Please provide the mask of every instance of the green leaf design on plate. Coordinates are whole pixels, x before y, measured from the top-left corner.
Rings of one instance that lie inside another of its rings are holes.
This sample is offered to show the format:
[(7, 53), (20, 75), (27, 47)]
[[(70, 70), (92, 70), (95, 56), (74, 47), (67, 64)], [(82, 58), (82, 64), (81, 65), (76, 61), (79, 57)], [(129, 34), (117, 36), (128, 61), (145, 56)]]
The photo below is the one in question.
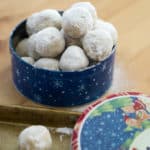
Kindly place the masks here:
[(134, 136), (135, 137), (127, 139), (123, 145), (121, 146), (124, 148), (128, 149), (129, 147), (137, 136), (142, 132), (138, 131), (137, 131)]
[(117, 109), (115, 108), (121, 108), (125, 106), (128, 106), (132, 104), (132, 99), (129, 97), (121, 97), (110, 101), (108, 101), (101, 105), (91, 113), (89, 117), (101, 116), (103, 114), (101, 113), (108, 112), (113, 112)]
[(144, 120), (146, 121), (142, 122), (142, 127), (145, 129), (150, 128), (150, 121), (148, 120)]
[(133, 128), (129, 126), (126, 126), (128, 127), (123, 130), (126, 132), (128, 132), (133, 130), (135, 128)]

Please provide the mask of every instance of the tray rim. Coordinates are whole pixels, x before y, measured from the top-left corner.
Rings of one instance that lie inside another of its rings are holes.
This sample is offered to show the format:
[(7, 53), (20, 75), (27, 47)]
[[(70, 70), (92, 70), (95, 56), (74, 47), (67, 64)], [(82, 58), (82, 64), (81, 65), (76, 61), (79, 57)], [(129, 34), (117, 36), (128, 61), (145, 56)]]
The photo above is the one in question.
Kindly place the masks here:
[(57, 127), (69, 127), (73, 128), (77, 120), (81, 114), (80, 112), (71, 111), (67, 110), (58, 109), (50, 108), (43, 108), (31, 107), (16, 105), (0, 105), (0, 121), (3, 122), (13, 123), (20, 124), (18, 123), (25, 124), (31, 124), (35, 125), (39, 124), (48, 126)]

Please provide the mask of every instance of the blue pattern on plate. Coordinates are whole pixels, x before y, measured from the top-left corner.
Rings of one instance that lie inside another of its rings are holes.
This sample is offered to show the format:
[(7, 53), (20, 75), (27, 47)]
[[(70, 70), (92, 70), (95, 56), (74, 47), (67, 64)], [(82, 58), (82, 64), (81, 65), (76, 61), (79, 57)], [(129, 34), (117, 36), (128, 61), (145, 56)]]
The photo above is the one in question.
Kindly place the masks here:
[[(124, 122), (123, 118), (124, 112), (120, 109), (116, 109), (116, 111), (112, 113), (107, 112), (102, 114), (101, 117), (97, 116), (97, 117), (87, 119), (82, 130), (83, 131), (81, 134), (81, 141), (82, 145), (80, 146), (84, 149), (91, 150), (119, 150), (119, 146), (121, 150), (121, 148), (122, 142), (123, 144), (125, 140), (129, 138), (133, 138), (135, 133), (139, 130), (140, 131), (139, 129), (136, 129), (130, 132), (122, 132), (127, 126)], [(98, 141), (96, 142), (95, 143), (95, 138)]]
[[(148, 98), (143, 98), (135, 96), (129, 96), (125, 97), (121, 96), (123, 97), (115, 98), (109, 102), (109, 100), (102, 104), (101, 103), (92, 110), (90, 112), (86, 117), (87, 117), (80, 128), (79, 144), (81, 150), (129, 150), (131, 145), (138, 135), (147, 129), (150, 128), (150, 113), (149, 111), (150, 101), (148, 101)], [(149, 145), (148, 144), (147, 149), (149, 149)]]

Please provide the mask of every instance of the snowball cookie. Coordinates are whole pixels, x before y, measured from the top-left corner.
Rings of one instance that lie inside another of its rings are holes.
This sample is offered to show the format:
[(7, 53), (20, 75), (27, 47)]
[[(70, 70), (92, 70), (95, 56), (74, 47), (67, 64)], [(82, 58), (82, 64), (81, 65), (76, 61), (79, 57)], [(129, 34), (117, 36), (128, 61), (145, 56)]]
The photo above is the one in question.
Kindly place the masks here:
[(27, 56), (31, 57), (35, 59), (38, 59), (39, 58), (39, 54), (36, 52), (35, 51), (35, 44), (33, 38), (34, 40), (33, 36), (35, 35), (31, 36), (30, 38), (26, 38), (24, 39), (20, 42), (18, 44), (16, 48), (16, 52), (17, 52), (19, 56), (26, 57), (24, 56), (28, 57)]
[(36, 34), (34, 34), (30, 36), (28, 40), (28, 48), (27, 52), (28, 56), (34, 58), (35, 59), (37, 59), (41, 56), (35, 51), (36, 49), (35, 45), (36, 46), (35, 44), (36, 40), (35, 42), (36, 36)]
[(65, 33), (62, 28), (61, 31), (60, 31), (63, 36), (65, 40), (66, 45), (67, 47), (73, 45), (82, 46), (80, 38), (73, 38), (69, 36), (66, 34)]
[(28, 39), (26, 38), (24, 39), (18, 43), (16, 49), (16, 53), (20, 56), (28, 56), (28, 51), (27, 53), (28, 49)]
[(94, 25), (94, 29), (99, 29), (101, 25), (104, 21), (101, 19), (97, 19)]
[(35, 126), (31, 126), (25, 129), (20, 133), (19, 138), (19, 150), (49, 150), (51, 149), (52, 141), (51, 136), (48, 129), (46, 127), (38, 125), (37, 126), (33, 125)]
[(74, 4), (73, 3), (72, 7), (81, 7), (87, 9), (89, 11), (95, 21), (97, 18), (97, 13), (95, 7), (89, 2), (79, 2)]
[(118, 38), (118, 34), (116, 29), (112, 24), (101, 20), (97, 20), (94, 28), (97, 29), (102, 29), (110, 33), (111, 36), (113, 40), (113, 45), (116, 45)]
[(105, 59), (111, 52), (112, 51), (113, 43), (112, 39), (109, 33), (104, 30), (96, 29), (98, 30), (94, 30), (90, 31), (83, 37), (82, 42), (83, 47), (86, 53), (89, 57), (90, 58), (97, 61), (101, 61)]
[(21, 57), (22, 60), (32, 65), (34, 64), (34, 59), (31, 57)]
[(52, 58), (57, 56), (64, 50), (65, 46), (65, 41), (63, 36), (60, 32), (59, 30), (54, 27), (49, 27), (47, 28), (46, 28), (42, 30), (35, 34), (33, 38), (35, 50), (41, 57), (52, 57)]
[(75, 7), (71, 8), (65, 11), (63, 15), (62, 26), (63, 29), (65, 33), (69, 36), (73, 38), (79, 38), (86, 34), (88, 30), (91, 30), (93, 28), (94, 22), (92, 17), (88, 10), (80, 7)]
[(28, 34), (30, 35), (36, 33), (41, 30), (47, 27), (51, 27), (51, 26), (55, 27), (59, 29), (61, 28), (62, 21), (62, 17), (61, 16), (58, 12), (58, 11), (51, 9), (47, 9), (33, 14), (29, 17), (28, 17), (26, 25), (26, 29)]
[(59, 66), (62, 70), (67, 71), (73, 71), (82, 69), (88, 66), (89, 62), (88, 58), (87, 57), (84, 53), (84, 52), (80, 47), (73, 45), (74, 46), (69, 46), (62, 55), (60, 59)]
[(39, 60), (35, 62), (34, 66), (37, 68), (40, 68), (50, 70), (59, 70), (59, 64), (58, 60), (50, 58), (43, 58), (39, 59)]

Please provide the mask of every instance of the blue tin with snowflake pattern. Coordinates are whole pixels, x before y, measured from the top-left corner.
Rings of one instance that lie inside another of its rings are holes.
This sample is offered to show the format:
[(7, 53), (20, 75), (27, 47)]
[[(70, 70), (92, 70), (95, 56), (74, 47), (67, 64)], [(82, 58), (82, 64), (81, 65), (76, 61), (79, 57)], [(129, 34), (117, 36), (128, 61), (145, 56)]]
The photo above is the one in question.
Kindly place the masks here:
[(112, 81), (114, 66), (115, 52), (115, 48), (114, 46), (110, 56), (103, 61), (91, 66), (87, 69), (78, 71), (70, 72), (56, 71), (52, 71), (41, 69), (36, 68), (29, 64), (25, 62), (19, 57), (15, 51), (15, 47), (20, 40), (28, 36), (26, 32), (25, 27), (26, 21), (23, 21), (14, 29), (10, 37), (10, 48), (12, 64), (12, 71), (13, 81), (15, 86), (20, 93), (35, 102), (46, 105), (51, 106), (66, 107), (71, 106), (75, 106), (88, 103), (95, 100), (104, 94), (108, 90), (111, 85)]
[(150, 141), (149, 143), (150, 137), (150, 97), (140, 93), (132, 92), (122, 93), (116, 94), (109, 96), (104, 99), (100, 99), (93, 104), (88, 107), (83, 113), (78, 120), (74, 128), (72, 139), (72, 150), (150, 150)]

